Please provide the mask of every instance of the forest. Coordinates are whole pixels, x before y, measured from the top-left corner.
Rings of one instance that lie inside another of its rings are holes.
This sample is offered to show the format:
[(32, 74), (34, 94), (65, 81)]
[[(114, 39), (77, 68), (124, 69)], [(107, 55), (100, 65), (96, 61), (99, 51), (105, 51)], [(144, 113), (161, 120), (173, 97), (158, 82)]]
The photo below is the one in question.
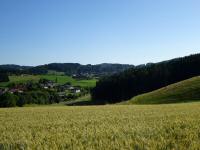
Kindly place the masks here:
[(157, 63), (150, 63), (143, 65), (137, 66), (120, 73), (109, 76), (104, 77), (100, 79), (97, 83), (95, 88), (91, 92), (92, 98), (95, 103), (99, 104), (114, 103), (124, 101), (129, 99), (137, 95), (152, 91), (170, 84), (196, 76), (200, 75), (200, 54), (195, 54), (188, 56), (174, 59)]

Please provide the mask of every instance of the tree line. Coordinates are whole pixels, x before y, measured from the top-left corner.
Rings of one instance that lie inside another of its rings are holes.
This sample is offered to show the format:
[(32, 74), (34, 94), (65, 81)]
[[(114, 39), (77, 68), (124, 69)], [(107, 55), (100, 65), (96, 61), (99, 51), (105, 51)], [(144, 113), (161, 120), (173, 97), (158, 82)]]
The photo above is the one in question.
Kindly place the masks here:
[[(54, 90), (46, 90), (41, 88), (39, 83), (28, 82), (27, 84), (26, 82), (26, 91), (20, 92), (19, 91), (13, 92), (7, 91), (0, 95), (0, 107), (13, 107), (17, 106), (21, 107), (27, 104), (41, 104), (39, 105), (48, 104), (58, 103), (63, 100), (59, 97), (58, 93)], [(13, 82), (13, 85), (9, 85), (13, 87), (17, 86), (14, 83)], [(22, 83), (21, 85), (23, 85)]]
[(121, 73), (101, 78), (97, 83), (95, 88), (91, 92), (92, 98), (95, 103), (101, 104), (110, 103), (114, 103), (127, 100), (137, 95), (155, 90), (156, 89), (163, 87), (176, 82), (200, 75), (200, 54), (191, 55), (186, 57), (178, 58), (171, 60), (158, 63), (151, 63), (144, 65), (137, 66), (127, 70)]
[(0, 107), (13, 107), (17, 106), (21, 107), (25, 105), (26, 104), (38, 104), (42, 105), (47, 104), (59, 103), (60, 102), (60, 98), (58, 96), (55, 92), (50, 92), (52, 93), (45, 91), (29, 91), (31, 92), (19, 93), (12, 94), (8, 92), (7, 92), (1, 95), (0, 98)]

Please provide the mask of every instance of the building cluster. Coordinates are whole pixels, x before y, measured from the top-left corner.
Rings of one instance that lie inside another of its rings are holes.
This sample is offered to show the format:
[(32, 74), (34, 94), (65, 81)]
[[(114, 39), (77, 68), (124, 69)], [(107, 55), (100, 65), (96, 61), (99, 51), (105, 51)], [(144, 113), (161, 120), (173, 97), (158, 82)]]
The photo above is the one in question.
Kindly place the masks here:
[(8, 88), (0, 88), (0, 95), (1, 95), (7, 92), (12, 93), (10, 94), (17, 93), (22, 93), (26, 91), (27, 91), (27, 87), (23, 84), (18, 84), (20, 85), (16, 85), (12, 87)]
[[(64, 98), (68, 95), (66, 94), (78, 94), (82, 92), (82, 88), (78, 86), (73, 86), (69, 83), (63, 84), (65, 85), (60, 85), (50, 80), (41, 80), (43, 81), (39, 81), (39, 83), (37, 85), (37, 89), (52, 90), (56, 91), (59, 96), (63, 98)], [(31, 91), (31, 90), (34, 85), (34, 83), (25, 83), (23, 84), (19, 84), (11, 86), (8, 88), (0, 88), (0, 95), (1, 95), (7, 92), (12, 93), (10, 94), (17, 93), (22, 93), (27, 91)]]

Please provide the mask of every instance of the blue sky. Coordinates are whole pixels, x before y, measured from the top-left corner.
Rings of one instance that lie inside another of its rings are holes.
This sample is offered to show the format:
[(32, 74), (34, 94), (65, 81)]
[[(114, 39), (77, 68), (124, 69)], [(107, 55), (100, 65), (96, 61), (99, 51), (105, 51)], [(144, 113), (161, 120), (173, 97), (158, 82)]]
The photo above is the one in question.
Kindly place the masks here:
[(36, 65), (57, 62), (76, 62), (84, 64), (112, 63), (141, 64), (149, 62), (156, 62), (200, 52), (200, 0), (0, 0), (0, 64)]

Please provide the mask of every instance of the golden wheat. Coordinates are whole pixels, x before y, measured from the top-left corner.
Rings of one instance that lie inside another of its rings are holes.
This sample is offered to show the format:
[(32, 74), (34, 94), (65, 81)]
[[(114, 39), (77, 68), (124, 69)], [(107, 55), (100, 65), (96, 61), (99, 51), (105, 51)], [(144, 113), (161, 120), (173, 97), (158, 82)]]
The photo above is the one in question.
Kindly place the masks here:
[(122, 106), (118, 105), (102, 106), (74, 107), (56, 106), (58, 107), (44, 107), (20, 108), (0, 109), (0, 149), (50, 149), (54, 150), (59, 149), (100, 149), (98, 150), (109, 149), (113, 150), (122, 149), (154, 149), (178, 149), (182, 150), (195, 149), (199, 149), (200, 145), (200, 103), (192, 103), (190, 104), (185, 104), (136, 106)]

